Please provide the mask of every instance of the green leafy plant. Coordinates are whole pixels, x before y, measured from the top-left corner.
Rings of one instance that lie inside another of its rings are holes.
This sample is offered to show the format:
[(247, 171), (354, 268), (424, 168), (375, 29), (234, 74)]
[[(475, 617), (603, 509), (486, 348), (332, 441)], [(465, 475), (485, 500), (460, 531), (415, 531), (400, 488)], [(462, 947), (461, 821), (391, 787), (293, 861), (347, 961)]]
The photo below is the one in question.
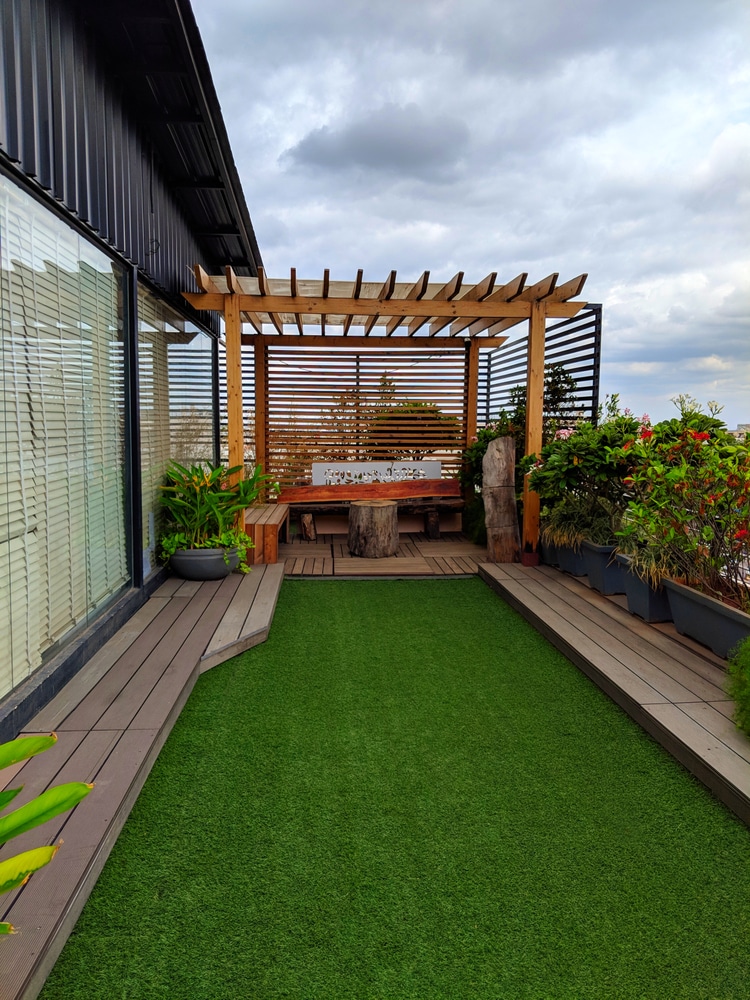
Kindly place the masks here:
[(734, 717), (738, 726), (750, 737), (750, 637), (738, 644), (728, 659), (728, 667), (727, 690), (735, 705)]
[(618, 534), (621, 550), (633, 555), (635, 567), (653, 577), (663, 575), (675, 577), (704, 592), (746, 610), (750, 610), (750, 592), (746, 583), (750, 554), (750, 447), (737, 442), (720, 428), (698, 430), (691, 426), (679, 429), (667, 424), (637, 438), (629, 448), (619, 451), (632, 465), (627, 482), (631, 497)]
[(530, 466), (529, 487), (539, 494), (547, 510), (543, 525), (544, 540), (557, 544), (578, 546), (584, 538), (600, 544), (613, 544), (628, 500), (628, 488), (625, 480), (630, 472), (630, 463), (620, 450), (634, 440), (640, 429), (646, 426), (648, 419), (646, 415), (639, 420), (628, 411), (619, 413), (617, 397), (612, 397), (605, 420), (597, 426), (585, 421), (575, 429), (558, 431), (554, 439), (544, 446), (539, 457), (531, 456), (526, 463)]
[(167, 515), (167, 523), (161, 538), (161, 553), (165, 560), (181, 549), (221, 548), (225, 550), (225, 560), (229, 562), (229, 552), (236, 550), (241, 572), (248, 572), (247, 553), (253, 546), (252, 540), (237, 523), (242, 511), (253, 504), (268, 489), (278, 492), (278, 485), (257, 466), (250, 477), (231, 482), (243, 467), (228, 468), (205, 463), (185, 467), (172, 461), (166, 471), (166, 483), (161, 487), (160, 502)]
[[(0, 846), (15, 837), (74, 807), (91, 791), (93, 785), (80, 782), (72, 782), (50, 788), (33, 799), (0, 818)], [(59, 848), (59, 844), (32, 849), (0, 862), (0, 893), (7, 892), (24, 884), (33, 873), (50, 862)], [(8, 767), (37, 755), (51, 748), (58, 741), (55, 733), (47, 736), (22, 737), (0, 745), (0, 769)], [(22, 790), (22, 786), (0, 791), (0, 811), (4, 810)], [(6, 922), (0, 922), (0, 935), (13, 933), (13, 926)]]

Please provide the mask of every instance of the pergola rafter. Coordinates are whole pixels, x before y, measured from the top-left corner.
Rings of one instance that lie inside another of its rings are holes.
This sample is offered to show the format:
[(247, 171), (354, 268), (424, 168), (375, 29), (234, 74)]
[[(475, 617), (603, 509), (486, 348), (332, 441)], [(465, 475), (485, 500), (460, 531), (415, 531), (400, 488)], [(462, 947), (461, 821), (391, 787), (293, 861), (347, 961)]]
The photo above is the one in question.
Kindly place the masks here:
[[(576, 316), (588, 303), (576, 300), (588, 276), (584, 274), (558, 285), (557, 272), (529, 286), (525, 272), (498, 287), (494, 271), (476, 284), (464, 284), (462, 271), (445, 283), (430, 283), (428, 270), (415, 282), (399, 283), (394, 269), (383, 282), (364, 282), (361, 268), (353, 281), (331, 280), (328, 268), (321, 279), (299, 279), (293, 267), (288, 278), (268, 278), (260, 268), (257, 278), (236, 275), (230, 266), (223, 275), (210, 275), (196, 265), (195, 276), (199, 291), (182, 293), (196, 309), (222, 312), (225, 321), (227, 372), (229, 463), (244, 465), (244, 432), (242, 415), (241, 345), (254, 345), (256, 380), (255, 432), (257, 460), (265, 465), (267, 346), (283, 337), (302, 346), (371, 348), (376, 346), (464, 350), (466, 355), (464, 397), (466, 445), (475, 434), (480, 349), (499, 346), (507, 340), (505, 331), (524, 321), (529, 323), (526, 453), (538, 452), (542, 444), (545, 327), (547, 318), (564, 319)], [(538, 496), (525, 490), (524, 544), (535, 548), (538, 541)], [(254, 332), (242, 333), (245, 322)]]

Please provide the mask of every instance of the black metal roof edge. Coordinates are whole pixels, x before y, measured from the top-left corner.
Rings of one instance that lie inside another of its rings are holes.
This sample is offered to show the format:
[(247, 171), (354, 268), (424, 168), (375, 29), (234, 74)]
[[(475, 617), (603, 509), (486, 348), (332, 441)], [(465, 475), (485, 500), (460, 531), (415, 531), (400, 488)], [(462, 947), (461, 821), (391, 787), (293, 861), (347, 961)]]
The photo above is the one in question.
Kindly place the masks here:
[(216, 139), (223, 174), (227, 184), (226, 190), (231, 200), (233, 210), (241, 232), (241, 238), (249, 251), (247, 258), (255, 262), (254, 272), (257, 276), (257, 268), (263, 266), (260, 252), (231, 148), (220, 105), (213, 81), (207, 56), (194, 14), (189, 0), (171, 0), (175, 14), (181, 26), (192, 68), (198, 96), (202, 105), (201, 109)]

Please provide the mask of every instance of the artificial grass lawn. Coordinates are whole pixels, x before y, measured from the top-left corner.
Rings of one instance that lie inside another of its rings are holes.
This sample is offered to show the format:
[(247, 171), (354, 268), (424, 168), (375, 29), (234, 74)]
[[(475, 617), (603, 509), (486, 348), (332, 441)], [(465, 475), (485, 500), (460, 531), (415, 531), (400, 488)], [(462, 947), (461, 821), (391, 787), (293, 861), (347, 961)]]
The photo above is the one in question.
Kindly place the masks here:
[(748, 997), (747, 951), (750, 932), (750, 833), (478, 579), (426, 581), (285, 581), (269, 642), (202, 676), (161, 755), (70, 940), (41, 995), (44, 1000), (339, 998), (587, 998), (715, 999)]

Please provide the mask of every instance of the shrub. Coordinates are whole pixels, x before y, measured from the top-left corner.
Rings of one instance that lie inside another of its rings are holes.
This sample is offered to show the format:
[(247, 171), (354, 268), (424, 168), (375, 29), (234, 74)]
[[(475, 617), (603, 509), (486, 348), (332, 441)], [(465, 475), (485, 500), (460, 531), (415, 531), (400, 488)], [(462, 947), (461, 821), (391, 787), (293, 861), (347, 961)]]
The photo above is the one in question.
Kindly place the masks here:
[(750, 554), (750, 449), (719, 428), (700, 430), (668, 423), (656, 426), (647, 436), (642, 435), (628, 448), (620, 449), (620, 457), (631, 460), (631, 472), (626, 481), (631, 497), (619, 534), (621, 549), (632, 554), (636, 562), (650, 568), (650, 575), (667, 575), (682, 579), (689, 585), (745, 609), (750, 608), (750, 596), (745, 581)]
[(734, 717), (738, 727), (750, 736), (750, 636), (739, 644), (728, 659), (728, 670), (727, 689), (729, 696), (735, 701), (735, 713)]
[(597, 426), (585, 421), (573, 431), (559, 431), (551, 442), (544, 446), (538, 459), (534, 455), (527, 460), (531, 464), (529, 486), (538, 493), (547, 510), (543, 528), (546, 540), (563, 545), (577, 545), (584, 537), (603, 545), (614, 542), (627, 501), (628, 490), (625, 480), (630, 471), (629, 463), (621, 449), (631, 443), (648, 418), (637, 419), (628, 411), (619, 414), (617, 397), (613, 397), (609, 404), (607, 418)]

